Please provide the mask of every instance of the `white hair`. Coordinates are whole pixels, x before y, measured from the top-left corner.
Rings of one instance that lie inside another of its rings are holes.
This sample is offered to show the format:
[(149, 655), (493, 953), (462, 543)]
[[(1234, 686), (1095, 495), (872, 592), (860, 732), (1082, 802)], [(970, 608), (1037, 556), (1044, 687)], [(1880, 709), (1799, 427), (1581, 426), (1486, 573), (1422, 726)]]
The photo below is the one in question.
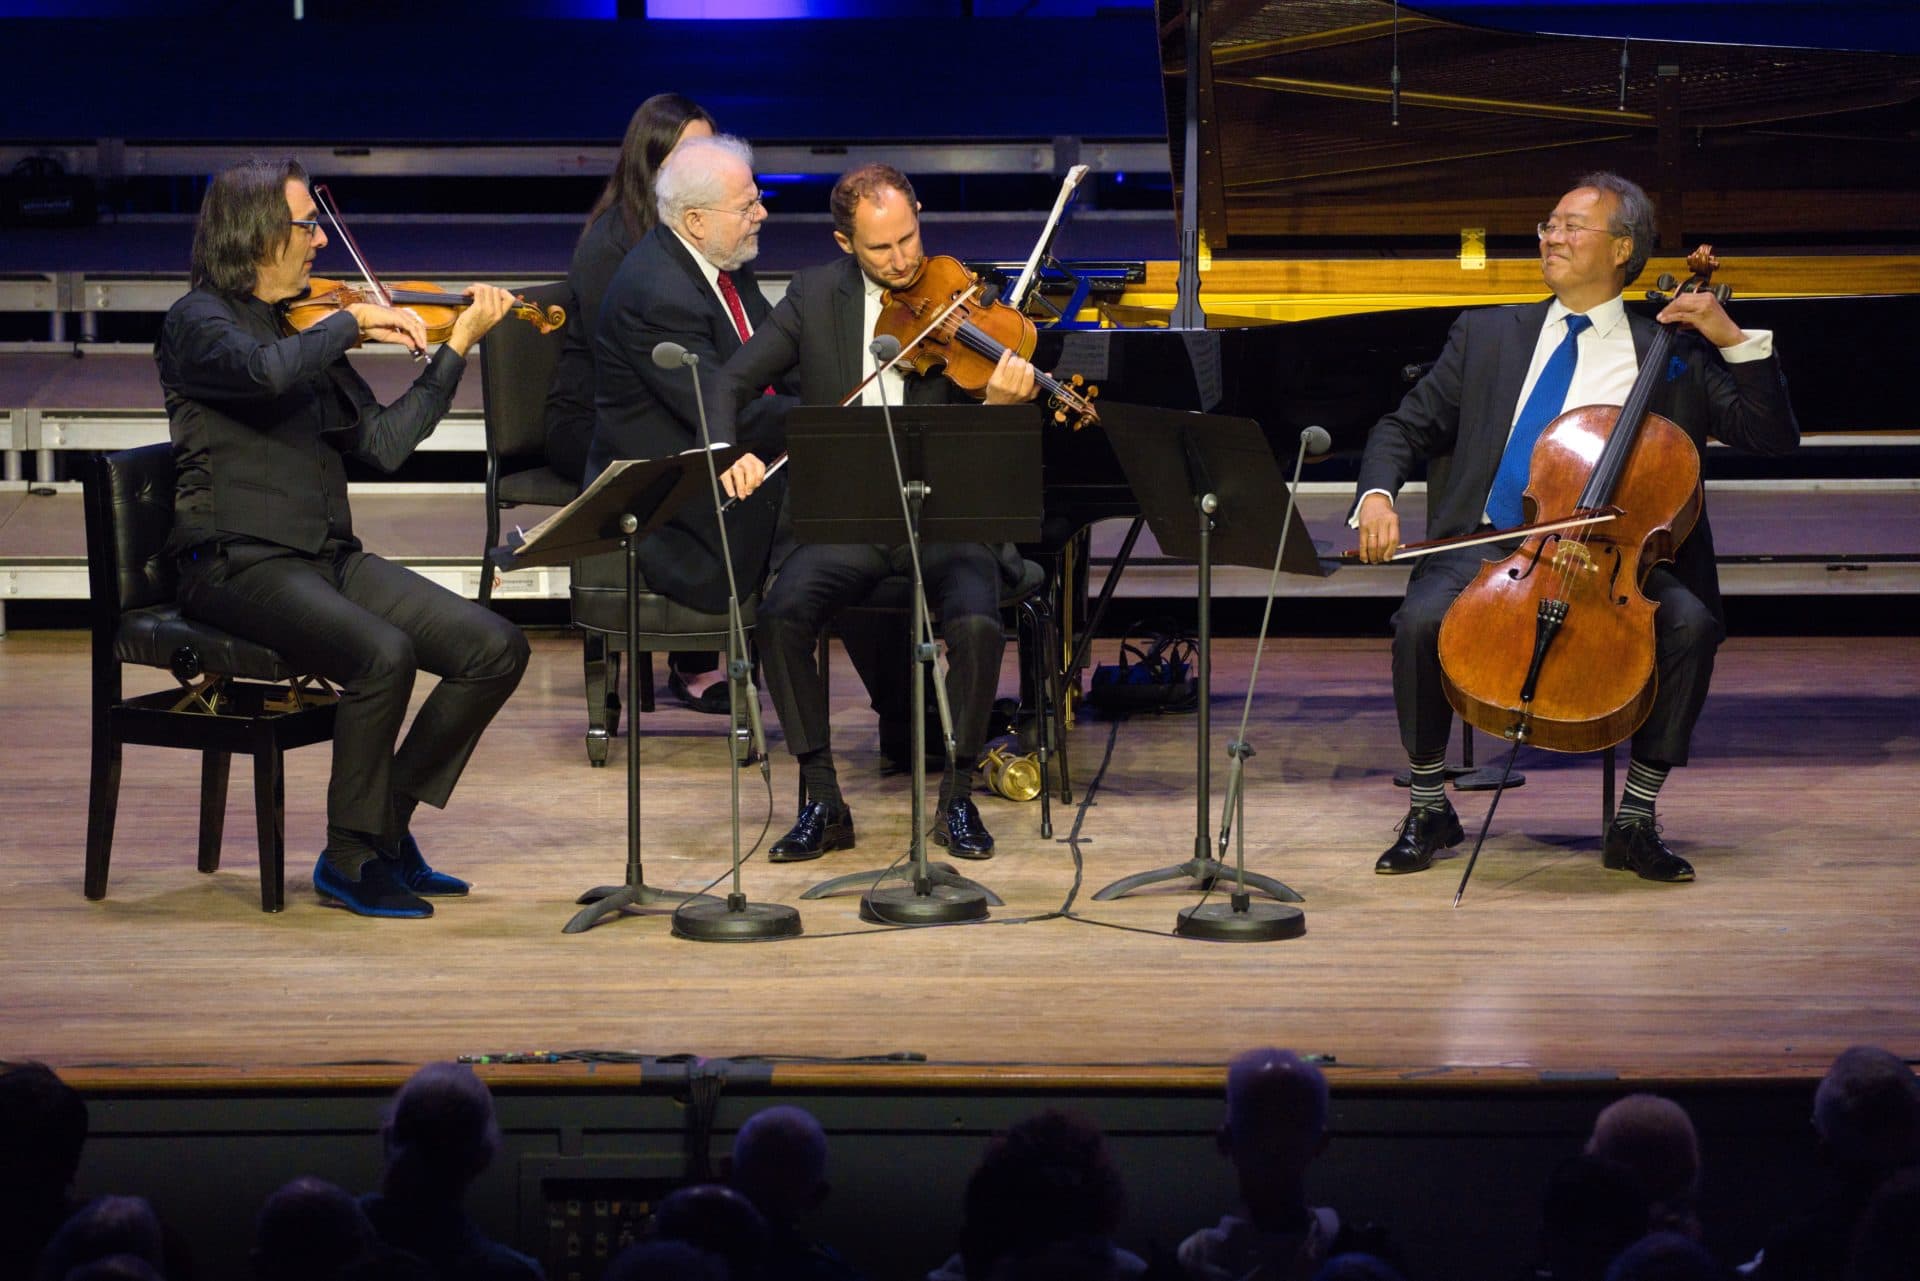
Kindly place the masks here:
[(676, 229), (682, 228), (685, 214), (695, 208), (709, 207), (724, 196), (726, 184), (719, 175), (725, 157), (739, 161), (752, 171), (753, 155), (750, 145), (736, 136), (720, 134), (708, 137), (687, 138), (678, 143), (662, 165), (654, 180), (656, 208), (660, 221)]

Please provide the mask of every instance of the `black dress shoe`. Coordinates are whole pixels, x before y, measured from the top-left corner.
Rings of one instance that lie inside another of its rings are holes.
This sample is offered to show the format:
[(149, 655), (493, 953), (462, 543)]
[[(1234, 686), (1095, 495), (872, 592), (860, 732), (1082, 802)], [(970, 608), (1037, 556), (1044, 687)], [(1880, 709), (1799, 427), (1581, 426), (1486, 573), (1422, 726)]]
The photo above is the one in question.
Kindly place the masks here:
[(833, 812), (822, 802), (810, 801), (801, 808), (795, 823), (789, 831), (769, 848), (768, 862), (789, 863), (817, 859), (828, 851), (854, 848), (855, 832), (850, 808), (843, 806)]
[(1667, 883), (1690, 882), (1696, 878), (1692, 865), (1671, 850), (1660, 837), (1653, 818), (1636, 818), (1626, 820), (1616, 820), (1608, 826), (1603, 849), (1603, 865), (1610, 870), (1630, 870), (1643, 879)]
[(932, 832), (934, 842), (948, 849), (956, 858), (979, 860), (991, 859), (994, 849), (994, 839), (985, 826), (974, 803), (969, 799), (954, 802), (941, 813)]
[(1430, 868), (1435, 851), (1457, 845), (1465, 838), (1458, 816), (1449, 804), (1433, 809), (1412, 808), (1401, 825), (1399, 839), (1376, 860), (1375, 869), (1377, 874), (1390, 875), (1418, 872)]
[(721, 679), (698, 695), (694, 694), (681, 673), (669, 669), (668, 691), (686, 707), (700, 713), (726, 715), (730, 710), (730, 699), (727, 680)]

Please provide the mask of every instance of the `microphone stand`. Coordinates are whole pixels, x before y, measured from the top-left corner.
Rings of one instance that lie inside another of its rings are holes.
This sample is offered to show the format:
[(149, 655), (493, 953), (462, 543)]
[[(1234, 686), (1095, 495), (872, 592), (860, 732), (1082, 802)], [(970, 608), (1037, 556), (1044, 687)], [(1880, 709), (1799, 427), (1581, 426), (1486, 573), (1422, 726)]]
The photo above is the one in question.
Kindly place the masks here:
[(1234, 883), (1227, 904), (1203, 903), (1181, 911), (1174, 930), (1182, 936), (1232, 942), (1268, 941), (1301, 937), (1307, 929), (1302, 909), (1285, 905), (1303, 901), (1290, 887), (1268, 876), (1261, 887), (1285, 903), (1253, 902), (1249, 893), (1244, 850), (1245, 836), (1244, 805), (1246, 760), (1256, 754), (1248, 738), (1248, 726), (1266, 639), (1305, 455), (1324, 452), (1332, 442), (1323, 428), (1310, 427), (1302, 431), (1285, 517), (1270, 577), (1238, 732), (1227, 748), (1231, 764), (1217, 842), (1219, 860), (1224, 862), (1230, 837), (1235, 849)]
[[(910, 866), (909, 885), (881, 887), (877, 881), (888, 879), (888, 874), (859, 873), (852, 878), (835, 878), (835, 883), (871, 878), (876, 882), (861, 897), (860, 916), (867, 921), (899, 925), (929, 925), (981, 920), (989, 916), (989, 903), (1000, 904), (999, 897), (948, 867), (930, 868), (926, 848), (925, 690), (936, 656), (919, 549), (920, 507), (932, 488), (921, 481), (905, 481), (883, 377), (877, 378), (887, 437), (900, 498), (912, 568), (913, 668), (910, 720), (912, 779)], [(952, 714), (944, 684), (935, 671), (933, 684), (949, 767), (953, 769), (955, 745)], [(878, 367), (885, 367), (898, 353), (899, 341), (885, 334), (870, 345)], [(807, 892), (810, 897), (827, 891), (827, 885)]]
[(715, 508), (723, 562), (729, 587), (728, 614), (729, 747), (732, 851), (731, 887), (724, 899), (692, 898), (673, 911), (672, 934), (697, 941), (749, 941), (798, 936), (804, 931), (799, 914), (791, 905), (749, 902), (742, 888), (740, 791), (743, 733), (750, 733), (751, 749), (758, 754), (760, 773), (770, 786), (770, 768), (757, 694), (752, 687), (740, 595), (732, 562), (720, 485), (698, 369), (699, 356), (674, 343), (660, 343), (653, 349), (654, 362), (664, 368), (686, 367), (692, 379), (703, 452)]

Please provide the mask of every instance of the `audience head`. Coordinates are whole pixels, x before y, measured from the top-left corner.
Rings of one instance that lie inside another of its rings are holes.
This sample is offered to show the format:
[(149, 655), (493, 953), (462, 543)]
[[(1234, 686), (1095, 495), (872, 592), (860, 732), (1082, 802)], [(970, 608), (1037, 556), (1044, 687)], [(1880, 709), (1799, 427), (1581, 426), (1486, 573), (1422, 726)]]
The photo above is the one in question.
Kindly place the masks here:
[(1920, 1169), (1911, 1169), (1891, 1176), (1873, 1195), (1855, 1228), (1847, 1276), (1847, 1281), (1910, 1281), (1920, 1274)]
[(1121, 1224), (1126, 1206), (1123, 1184), (1098, 1128), (1086, 1119), (1050, 1109), (1017, 1123), (990, 1144), (965, 1191), (961, 1251), (968, 1277), (986, 1277), (1001, 1258), (1033, 1254), (1049, 1243), (1089, 1237), (1110, 1240)]
[(332, 1183), (313, 1177), (299, 1177), (270, 1194), (257, 1217), (251, 1262), (258, 1281), (324, 1281), (346, 1265), (362, 1257), (373, 1246), (374, 1234), (357, 1200)]
[(84, 1264), (67, 1273), (62, 1281), (163, 1281), (163, 1273), (144, 1259), (131, 1254), (118, 1254)]
[(675, 146), (685, 138), (710, 136), (718, 130), (710, 113), (684, 95), (670, 92), (654, 95), (640, 104), (629, 121), (614, 170), (586, 219), (589, 227), (607, 210), (617, 205), (629, 239), (634, 240), (654, 226), (657, 219), (653, 187), (656, 174)]
[(490, 1163), (501, 1141), (489, 1090), (469, 1066), (448, 1062), (428, 1064), (413, 1075), (395, 1095), (383, 1132), (387, 1163), (385, 1190), (390, 1195), (456, 1200)]
[(765, 1109), (753, 1115), (739, 1131), (732, 1149), (732, 1183), (771, 1223), (790, 1226), (825, 1200), (829, 1187), (826, 1176), (828, 1140), (817, 1120), (806, 1110), (788, 1105)]
[(89, 1123), (87, 1108), (80, 1095), (43, 1064), (28, 1063), (7, 1069), (0, 1077), (0, 1195), (10, 1207), (22, 1201), (62, 1200), (76, 1175)]
[(1028, 1249), (1004, 1255), (993, 1262), (984, 1281), (1119, 1281), (1122, 1273), (1111, 1243), (1105, 1236), (1094, 1235), (1073, 1237), (1043, 1243)]
[(37, 1273), (50, 1281), (62, 1281), (80, 1267), (119, 1256), (133, 1256), (160, 1273), (165, 1267), (162, 1227), (150, 1204), (140, 1197), (104, 1196), (91, 1201), (72, 1215), (53, 1236), (40, 1256)]
[(655, 178), (655, 199), (658, 216), (718, 270), (731, 272), (757, 257), (759, 230), (767, 215), (753, 172), (753, 152), (747, 142), (729, 135), (689, 138), (671, 152)]
[(1355, 1252), (1339, 1254), (1326, 1261), (1314, 1275), (1313, 1281), (1403, 1281), (1401, 1273), (1378, 1256)]
[(1920, 1162), (1920, 1081), (1901, 1058), (1883, 1049), (1861, 1045), (1844, 1050), (1835, 1060), (1816, 1091), (1813, 1124), (1831, 1160), (1847, 1175), (1876, 1181), (1890, 1171)]
[(1638, 1092), (1614, 1102), (1598, 1114), (1585, 1153), (1619, 1162), (1635, 1171), (1653, 1204), (1653, 1227), (1693, 1230), (1692, 1207), (1696, 1197), (1701, 1164), (1696, 1130), (1684, 1108), (1668, 1098)]
[(730, 1281), (728, 1267), (723, 1260), (684, 1241), (664, 1239), (653, 1239), (634, 1243), (616, 1256), (602, 1274), (602, 1281)]
[(1672, 1232), (1657, 1232), (1633, 1243), (1618, 1255), (1605, 1273), (1605, 1281), (1722, 1281), (1728, 1273), (1699, 1242), (1684, 1234)]
[(1247, 1051), (1229, 1064), (1226, 1089), (1227, 1115), (1218, 1137), (1220, 1149), (1238, 1165), (1295, 1181), (1326, 1144), (1329, 1109), (1329, 1090), (1321, 1070), (1290, 1051), (1269, 1048)]
[(1596, 1156), (1582, 1155), (1563, 1162), (1551, 1176), (1545, 1193), (1542, 1215), (1542, 1253), (1555, 1281), (1601, 1281), (1611, 1260), (1646, 1233), (1650, 1205), (1643, 1184), (1628, 1166)]
[(758, 1272), (767, 1236), (766, 1221), (750, 1200), (734, 1189), (718, 1184), (703, 1184), (680, 1188), (662, 1200), (655, 1212), (655, 1231), (661, 1239), (682, 1242), (721, 1260), (727, 1273), (734, 1278), (749, 1278)]

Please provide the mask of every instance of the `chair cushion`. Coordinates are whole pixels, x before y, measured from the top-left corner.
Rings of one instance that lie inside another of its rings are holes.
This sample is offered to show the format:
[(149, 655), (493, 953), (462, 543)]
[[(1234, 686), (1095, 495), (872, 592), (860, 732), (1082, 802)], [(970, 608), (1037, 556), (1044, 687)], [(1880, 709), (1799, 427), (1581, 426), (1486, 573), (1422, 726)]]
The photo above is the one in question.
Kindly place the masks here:
[(509, 504), (530, 504), (560, 507), (569, 503), (579, 496), (580, 486), (567, 480), (547, 465), (515, 472), (501, 477), (496, 485), (499, 501)]
[[(571, 567), (571, 590), (572, 618), (576, 626), (624, 639), (626, 629), (625, 554), (617, 551), (601, 553), (576, 560)], [(723, 648), (729, 623), (726, 614), (713, 614), (683, 606), (663, 596), (646, 590), (643, 582), (638, 604), (640, 639), (643, 645), (651, 638), (659, 638), (658, 648)], [(754, 624), (758, 598), (756, 593), (742, 602), (743, 623), (749, 630)]]
[(264, 681), (285, 681), (296, 675), (276, 651), (254, 642), (243, 640), (212, 626), (182, 617), (177, 606), (169, 604), (137, 609), (124, 614), (115, 639), (115, 654), (121, 661), (166, 669), (172, 666), (174, 652), (186, 646), (198, 655), (203, 672)]

